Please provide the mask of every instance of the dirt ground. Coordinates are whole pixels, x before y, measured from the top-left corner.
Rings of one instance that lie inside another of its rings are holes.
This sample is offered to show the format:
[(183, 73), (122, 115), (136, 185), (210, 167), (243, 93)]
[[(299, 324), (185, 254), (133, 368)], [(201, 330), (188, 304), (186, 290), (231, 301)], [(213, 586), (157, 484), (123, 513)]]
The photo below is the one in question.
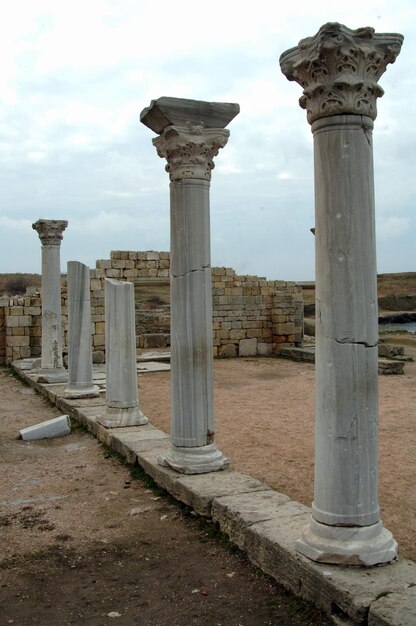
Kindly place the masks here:
[[(314, 410), (315, 376), (314, 365), (270, 358), (215, 360), (216, 443), (230, 460), (233, 469), (246, 473), (265, 482), (273, 488), (310, 507), (313, 497), (314, 443)], [(415, 362), (406, 364), (404, 374), (395, 376), (383, 375), (378, 377), (379, 385), (379, 498), (383, 525), (392, 531), (399, 544), (399, 555), (416, 560), (416, 491), (415, 487), (416, 465), (416, 335), (388, 335), (388, 343), (405, 345), (405, 354), (414, 358)], [(170, 393), (169, 372), (140, 376), (139, 383), (141, 408), (159, 428), (169, 431)]]
[(44, 398), (20, 382), (5, 367), (0, 369), (0, 625), (31, 626), (65, 626), (69, 624), (99, 626), (113, 623), (122, 626), (188, 626), (192, 624), (207, 626), (313, 625), (330, 623), (318, 611), (294, 598), (254, 567), (219, 534), (215, 526), (195, 516), (189, 508), (180, 506), (158, 489), (136, 469), (131, 469), (84, 431), (76, 430), (65, 438), (28, 442), (17, 439), (19, 429), (60, 414)]
[[(0, 624), (56, 626), (79, 623), (97, 626), (114, 622), (123, 626), (144, 625), (201, 626), (320, 625), (330, 624), (324, 616), (290, 596), (250, 564), (219, 535), (214, 525), (195, 517), (189, 509), (176, 504), (153, 485), (137, 469), (131, 470), (87, 433), (77, 429), (66, 438), (28, 443), (15, 439), (20, 428), (60, 414), (48, 402), (4, 369), (0, 369), (0, 536)], [(314, 366), (280, 359), (215, 360), (216, 442), (229, 458), (234, 469), (247, 473), (309, 506), (313, 493)], [(416, 474), (415, 435), (416, 363), (408, 363), (403, 376), (380, 376), (380, 495), (383, 523), (395, 534), (402, 556), (416, 559), (415, 525), (416, 513), (414, 478)], [(140, 374), (139, 389), (141, 408), (154, 425), (169, 431), (170, 372)], [(406, 353), (416, 357), (416, 337), (407, 339)]]

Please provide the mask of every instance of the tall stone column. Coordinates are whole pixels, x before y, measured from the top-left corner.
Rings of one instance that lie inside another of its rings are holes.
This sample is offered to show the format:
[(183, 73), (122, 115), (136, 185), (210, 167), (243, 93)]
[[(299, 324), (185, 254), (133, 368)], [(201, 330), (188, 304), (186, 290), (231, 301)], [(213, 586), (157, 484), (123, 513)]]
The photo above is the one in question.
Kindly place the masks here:
[(134, 283), (106, 278), (105, 283), (105, 336), (106, 358), (106, 399), (107, 407), (105, 416), (99, 417), (97, 421), (108, 428), (141, 425), (147, 424), (148, 420), (139, 409), (137, 371), (134, 290)]
[(335, 22), (321, 27), (317, 35), (300, 41), (298, 46), (283, 53), (280, 58), (281, 69), (288, 79), (298, 82), (304, 89), (299, 105), (306, 110), (314, 138), (316, 237), (316, 414), (315, 437), (315, 487), (311, 521), (297, 542), (297, 550), (316, 561), (349, 565), (372, 565), (391, 561), (397, 555), (397, 545), (390, 532), (382, 526), (378, 502), (378, 455), (377, 444), (378, 394), (377, 355), (378, 330), (372, 137), (373, 121), (376, 117), (376, 98), (384, 94), (377, 82), (389, 63), (393, 63), (400, 51), (403, 38), (397, 34), (377, 34), (370, 27), (352, 30)]
[(172, 396), (171, 449), (159, 462), (187, 474), (205, 473), (227, 468), (228, 461), (214, 443), (213, 358), (209, 191), (213, 158), (228, 141), (229, 131), (224, 128), (240, 111), (237, 104), (213, 103), (173, 98), (159, 98), (141, 112), (141, 121), (160, 136), (152, 140), (159, 156), (168, 159), (166, 169), (170, 177), (171, 243), (171, 392)]
[(90, 270), (85, 264), (75, 261), (68, 261), (67, 266), (68, 312), (68, 386), (64, 396), (73, 398), (86, 397), (95, 397), (99, 395), (97, 386), (93, 384), (92, 352), (91, 341), (91, 315), (90, 292)]
[(69, 222), (62, 220), (50, 220), (40, 219), (31, 226), (37, 231), (42, 244), (42, 327), (41, 368), (39, 372), (44, 382), (65, 382), (67, 378), (67, 373), (63, 366), (62, 351), (61, 302), (60, 247), (64, 232)]

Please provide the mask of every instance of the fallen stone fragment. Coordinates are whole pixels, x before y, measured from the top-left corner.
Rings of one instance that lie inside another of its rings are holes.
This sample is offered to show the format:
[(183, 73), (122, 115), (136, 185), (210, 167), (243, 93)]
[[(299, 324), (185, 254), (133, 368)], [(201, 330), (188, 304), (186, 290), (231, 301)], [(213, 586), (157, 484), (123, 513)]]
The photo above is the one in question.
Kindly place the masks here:
[(24, 440), (35, 440), (39, 439), (60, 437), (68, 435), (70, 432), (70, 420), (68, 415), (63, 415), (20, 430), (20, 437)]
[(128, 513), (128, 515), (131, 516), (143, 513), (151, 510), (151, 507), (133, 507)]

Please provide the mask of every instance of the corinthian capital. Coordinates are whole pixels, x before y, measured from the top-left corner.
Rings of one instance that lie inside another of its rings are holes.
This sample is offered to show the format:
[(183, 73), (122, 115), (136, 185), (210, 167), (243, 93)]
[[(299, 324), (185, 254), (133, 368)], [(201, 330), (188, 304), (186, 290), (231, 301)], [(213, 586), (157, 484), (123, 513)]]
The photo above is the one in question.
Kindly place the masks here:
[(165, 168), (169, 175), (171, 181), (187, 178), (200, 179), (211, 181), (211, 171), (214, 167), (213, 159), (218, 153), (219, 149), (225, 146), (229, 137), (229, 131), (225, 129), (204, 128), (202, 124), (197, 126), (189, 125), (185, 126), (168, 126), (161, 135), (153, 140), (159, 156), (167, 159), (168, 163)]
[(220, 148), (224, 147), (228, 141), (229, 131), (224, 128), (239, 112), (239, 105), (232, 103), (209, 102), (177, 98), (163, 97), (151, 102), (150, 106), (143, 110), (140, 117), (142, 123), (147, 126), (159, 135), (153, 142), (160, 157), (167, 159), (168, 163), (165, 170), (169, 172), (171, 181), (187, 178), (200, 179), (210, 181), (212, 170), (214, 166), (213, 157), (217, 155)]
[(311, 124), (319, 118), (339, 114), (355, 114), (368, 116), (374, 120), (377, 114), (376, 99), (384, 94), (377, 81), (385, 71), (388, 64), (393, 63), (400, 52), (404, 36), (393, 33), (375, 33), (374, 28), (368, 27), (352, 30), (338, 23), (327, 23), (321, 27), (315, 36), (301, 40), (297, 46), (286, 51), (280, 57), (281, 70), (289, 80), (297, 81), (304, 89), (303, 94), (299, 101), (300, 106), (307, 110), (307, 119)]
[(63, 238), (63, 232), (68, 225), (68, 221), (62, 220), (51, 220), (39, 219), (38, 221), (32, 224), (32, 228), (36, 230), (43, 245), (47, 245), (60, 246), (61, 241)]

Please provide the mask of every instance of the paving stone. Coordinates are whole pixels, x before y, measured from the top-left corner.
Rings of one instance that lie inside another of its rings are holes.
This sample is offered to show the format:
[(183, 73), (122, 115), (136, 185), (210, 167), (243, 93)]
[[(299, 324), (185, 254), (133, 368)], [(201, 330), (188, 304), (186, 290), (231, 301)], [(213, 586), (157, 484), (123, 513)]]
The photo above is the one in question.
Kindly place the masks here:
[(358, 624), (366, 624), (369, 607), (381, 594), (391, 591), (404, 589), (416, 576), (416, 564), (411, 561), (402, 559), (383, 567), (346, 567), (316, 563), (295, 551), (295, 542), (301, 535), (303, 528), (310, 520), (309, 512), (299, 515), (277, 517), (271, 520), (251, 525), (247, 528), (245, 549), (251, 561), (291, 591), (320, 607), (330, 615)]
[(166, 447), (169, 443), (170, 439), (169, 435), (162, 431), (150, 425), (138, 427), (124, 432), (119, 432), (120, 429), (111, 433), (111, 444), (114, 450), (123, 455), (129, 463), (135, 463), (137, 460), (137, 453), (151, 450), (157, 448)]
[[(163, 473), (163, 486), (172, 496), (190, 506), (199, 514), (205, 516), (210, 516), (213, 498), (234, 494), (270, 490), (268, 486), (249, 476), (228, 469), (207, 474), (191, 475), (186, 475), (171, 471), (167, 474)], [(157, 461), (160, 452), (151, 451), (137, 454), (140, 465), (159, 483), (161, 471), (167, 469), (157, 465)]]
[(416, 624), (416, 585), (398, 592), (393, 592), (379, 598), (371, 605), (368, 617), (368, 626), (410, 626)]

